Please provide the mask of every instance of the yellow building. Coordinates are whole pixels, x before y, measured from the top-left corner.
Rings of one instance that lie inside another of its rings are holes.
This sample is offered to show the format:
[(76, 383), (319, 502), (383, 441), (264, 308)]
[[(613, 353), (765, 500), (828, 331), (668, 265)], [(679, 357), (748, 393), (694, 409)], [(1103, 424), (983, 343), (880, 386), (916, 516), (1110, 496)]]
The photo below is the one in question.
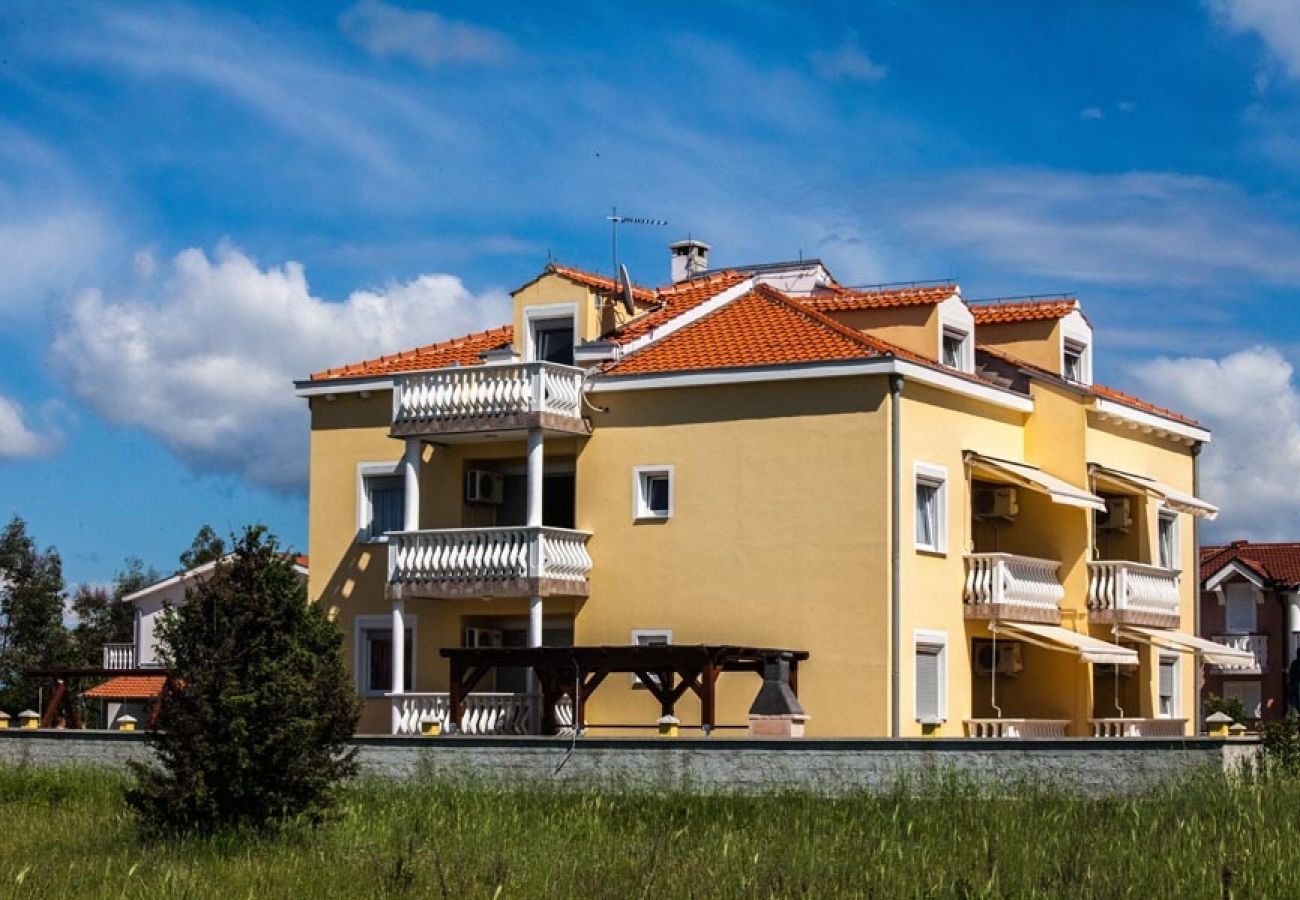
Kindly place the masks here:
[[(1194, 421), (1092, 382), (1093, 330), (1073, 298), (971, 305), (954, 283), (846, 289), (816, 260), (707, 271), (707, 245), (691, 240), (673, 245), (673, 283), (651, 291), (555, 264), (514, 293), (514, 321), (502, 328), (320, 373), (296, 385), (311, 406), (310, 596), (336, 614), (364, 703), (361, 731), (414, 733), (424, 720), (448, 723), (448, 646), (728, 645), (805, 650), (797, 684), (810, 736), (999, 736), (1183, 734), (1196, 727), (1196, 666), (1216, 653), (1195, 638), (1196, 518), (1215, 514), (1196, 494), (1196, 458), (1210, 434)], [(594, 735), (653, 727), (662, 710), (640, 679), (626, 674), (607, 678), (586, 704), (586, 725)], [(466, 705), (465, 731), (518, 731), (528, 720), (528, 672), (502, 668), (486, 676)], [(731, 674), (718, 681), (717, 726), (744, 730), (759, 681)], [(677, 710), (684, 728), (698, 722), (699, 705), (688, 691)]]

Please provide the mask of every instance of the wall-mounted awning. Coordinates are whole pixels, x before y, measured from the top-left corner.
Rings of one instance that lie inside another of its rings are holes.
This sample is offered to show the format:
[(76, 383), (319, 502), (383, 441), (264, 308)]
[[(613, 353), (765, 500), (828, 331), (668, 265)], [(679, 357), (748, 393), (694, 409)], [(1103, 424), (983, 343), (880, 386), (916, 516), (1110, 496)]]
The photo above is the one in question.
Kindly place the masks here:
[(1057, 626), (1025, 623), (998, 622), (994, 627), (998, 633), (1006, 633), (1029, 643), (1049, 649), (1077, 654), (1083, 662), (1105, 665), (1137, 665), (1139, 661), (1136, 651)]
[(973, 473), (1000, 481), (1004, 481), (1047, 494), (1053, 502), (1103, 512), (1107, 511), (1104, 500), (1084, 489), (1075, 486), (1026, 463), (1010, 461), (982, 455), (972, 451), (965, 451), (965, 458)]
[(1136, 626), (1124, 626), (1120, 633), (1127, 637), (1179, 652), (1200, 652), (1208, 663), (1229, 668), (1253, 668), (1258, 664), (1252, 652), (1226, 646), (1200, 637), (1170, 630)]
[(1179, 490), (1150, 477), (1122, 471), (1094, 463), (1089, 465), (1089, 470), (1097, 482), (1108, 482), (1127, 489), (1135, 489), (1158, 497), (1170, 508), (1196, 516), (1212, 520), (1218, 516), (1218, 508), (1213, 505), (1190, 494)]

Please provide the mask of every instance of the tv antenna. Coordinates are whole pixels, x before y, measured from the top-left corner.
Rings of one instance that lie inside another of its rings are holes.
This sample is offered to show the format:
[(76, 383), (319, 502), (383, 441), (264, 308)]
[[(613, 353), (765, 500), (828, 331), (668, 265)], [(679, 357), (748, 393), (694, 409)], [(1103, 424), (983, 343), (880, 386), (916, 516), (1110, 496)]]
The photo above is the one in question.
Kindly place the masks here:
[(660, 226), (666, 226), (670, 224), (665, 220), (653, 218), (625, 216), (618, 215), (616, 206), (612, 208), (612, 215), (605, 217), (611, 224), (612, 263), (614, 272), (619, 273), (618, 248), (618, 226), (622, 224)]

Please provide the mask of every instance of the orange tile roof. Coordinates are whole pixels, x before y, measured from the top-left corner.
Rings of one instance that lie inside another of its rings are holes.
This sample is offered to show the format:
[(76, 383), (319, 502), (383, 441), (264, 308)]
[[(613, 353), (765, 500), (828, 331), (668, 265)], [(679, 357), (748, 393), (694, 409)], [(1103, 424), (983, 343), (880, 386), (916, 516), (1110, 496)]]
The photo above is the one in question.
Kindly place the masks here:
[(654, 294), (661, 305), (627, 322), (607, 339), (622, 345), (652, 332), (657, 328), (743, 281), (749, 276), (742, 272), (727, 270), (695, 278), (658, 289)]
[(115, 700), (142, 700), (155, 699), (161, 695), (166, 681), (166, 676), (116, 676), (82, 693), (83, 698)]
[[(601, 292), (613, 292), (619, 289), (618, 283), (612, 278), (555, 262), (550, 262), (540, 275), (513, 292), (517, 293), (547, 274), (554, 274), (581, 285)], [(634, 300), (646, 303), (654, 303), (657, 292), (634, 284), (632, 291)]]
[(1200, 576), (1202, 580), (1209, 578), (1233, 561), (1241, 562), (1264, 579), (1288, 588), (1300, 585), (1300, 543), (1294, 542), (1260, 543), (1245, 541), (1235, 541), (1228, 545), (1202, 547)]
[(800, 302), (822, 312), (888, 308), (938, 304), (952, 296), (957, 290), (956, 283), (946, 282), (937, 284), (901, 286), (888, 288), (866, 289), (836, 288), (823, 293), (800, 298)]
[(402, 372), (439, 368), (454, 365), (474, 365), (480, 363), (482, 353), (509, 345), (513, 336), (513, 325), (506, 325), (495, 329), (463, 336), (399, 353), (314, 373), (310, 379), (314, 381), (358, 377), (381, 376)]
[(1048, 299), (982, 303), (969, 304), (977, 326), (1047, 320), (1061, 318), (1080, 308), (1077, 299), (1073, 297), (1057, 297)]

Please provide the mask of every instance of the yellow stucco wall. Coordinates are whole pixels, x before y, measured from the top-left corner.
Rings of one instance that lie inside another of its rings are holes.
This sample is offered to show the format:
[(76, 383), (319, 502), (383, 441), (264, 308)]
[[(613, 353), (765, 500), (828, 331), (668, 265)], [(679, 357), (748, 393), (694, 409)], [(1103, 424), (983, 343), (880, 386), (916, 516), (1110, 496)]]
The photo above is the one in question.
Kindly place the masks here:
[(976, 327), (977, 344), (1001, 350), (1017, 358), (1059, 375), (1061, 371), (1061, 351), (1062, 345), (1059, 320), (1042, 320), (1044, 321), (997, 324), (983, 324)]
[(514, 292), (514, 349), (521, 358), (525, 355), (526, 315), (525, 310), (530, 307), (566, 304), (573, 304), (577, 314), (577, 342), (599, 338), (602, 329), (601, 310), (597, 308), (596, 295), (590, 289), (551, 273)]
[(938, 360), (940, 337), (940, 316), (938, 306), (930, 304), (899, 307), (831, 312), (827, 314), (845, 325), (896, 345), (931, 360)]

